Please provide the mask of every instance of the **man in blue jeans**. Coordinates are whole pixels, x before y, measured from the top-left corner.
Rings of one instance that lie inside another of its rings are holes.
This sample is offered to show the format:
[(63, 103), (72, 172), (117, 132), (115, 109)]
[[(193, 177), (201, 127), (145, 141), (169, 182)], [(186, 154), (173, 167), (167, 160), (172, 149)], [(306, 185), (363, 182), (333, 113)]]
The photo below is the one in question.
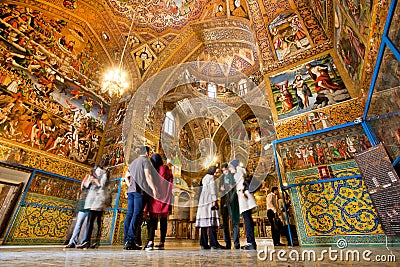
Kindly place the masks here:
[(129, 250), (139, 250), (142, 248), (135, 243), (137, 229), (142, 221), (143, 212), (146, 202), (146, 196), (149, 194), (156, 199), (157, 194), (151, 174), (152, 165), (149, 156), (149, 146), (143, 146), (138, 149), (139, 156), (130, 165), (124, 176), (125, 183), (128, 185), (128, 209), (124, 223), (124, 249)]

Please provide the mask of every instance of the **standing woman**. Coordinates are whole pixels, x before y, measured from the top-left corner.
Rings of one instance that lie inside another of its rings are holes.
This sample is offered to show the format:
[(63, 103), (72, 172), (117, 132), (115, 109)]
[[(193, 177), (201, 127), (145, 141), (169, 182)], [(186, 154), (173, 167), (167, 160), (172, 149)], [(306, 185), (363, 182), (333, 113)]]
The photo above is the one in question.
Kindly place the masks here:
[[(217, 229), (219, 226), (219, 219), (217, 201), (217, 194), (216, 185), (214, 179), (214, 175), (217, 169), (215, 166), (210, 166), (206, 174), (202, 180), (202, 190), (200, 195), (196, 217), (196, 227), (201, 227), (200, 238), (200, 245), (202, 249), (222, 249), (223, 247), (218, 243), (217, 236)], [(208, 231), (210, 235), (210, 246), (208, 243)]]
[(81, 183), (79, 201), (78, 199), (77, 208), (78, 212), (75, 226), (73, 232), (73, 233), (69, 242), (65, 247), (66, 248), (74, 248), (78, 243), (78, 239), (82, 228), (86, 229), (87, 225), (87, 218), (89, 214), (89, 210), (88, 210), (84, 208), (86, 199), (89, 191), (91, 181), (94, 175), (94, 170), (91, 170), (85, 177), (82, 181)]
[[(154, 183), (160, 195), (159, 199), (150, 198), (147, 206), (147, 210), (150, 215), (150, 221), (148, 225), (148, 243), (144, 250), (152, 250), (154, 249), (163, 250), (166, 237), (167, 229), (167, 222), (168, 216), (171, 210), (171, 203), (173, 180), (173, 176), (171, 171), (168, 166), (163, 164), (162, 158), (159, 154), (155, 154), (151, 157), (151, 161), (154, 167), (158, 174), (154, 174), (153, 179), (154, 179)], [(160, 233), (161, 231), (160, 241), (159, 245), (154, 245), (154, 241), (155, 231), (157, 228), (158, 220), (160, 220)]]
[[(99, 246), (100, 239), (101, 235), (101, 231), (103, 210), (105, 206), (106, 196), (105, 187), (107, 179), (107, 172), (103, 168), (103, 166), (96, 166), (94, 174), (91, 179), (91, 184), (89, 192), (85, 202), (85, 207), (83, 208), (90, 210), (89, 213), (87, 227), (84, 233), (82, 244), (76, 247), (82, 249), (85, 248), (94, 248)], [(95, 220), (97, 224), (97, 232), (95, 241), (91, 246), (90, 242)]]
[(246, 173), (245, 169), (239, 166), (239, 160), (234, 159), (229, 164), (229, 170), (234, 174), (234, 178), (236, 183), (236, 188), (238, 197), (240, 214), (243, 216), (246, 231), (247, 245), (240, 247), (244, 250), (256, 250), (257, 246), (255, 241), (254, 230), (254, 222), (252, 218), (252, 214), (253, 210), (257, 209), (257, 205), (253, 196), (245, 187), (245, 183), (244, 176)]

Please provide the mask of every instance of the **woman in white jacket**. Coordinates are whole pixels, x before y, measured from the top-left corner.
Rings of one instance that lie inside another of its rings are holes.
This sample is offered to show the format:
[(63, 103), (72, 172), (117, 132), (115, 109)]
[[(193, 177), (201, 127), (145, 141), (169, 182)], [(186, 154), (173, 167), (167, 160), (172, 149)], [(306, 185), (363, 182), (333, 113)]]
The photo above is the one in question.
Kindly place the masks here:
[(232, 160), (229, 164), (229, 169), (234, 175), (239, 204), (239, 209), (240, 213), (243, 217), (246, 231), (247, 243), (246, 245), (241, 247), (244, 250), (256, 250), (257, 245), (256, 245), (254, 233), (254, 222), (252, 216), (253, 211), (257, 209), (257, 205), (253, 195), (245, 188), (244, 182), (244, 176), (246, 173), (245, 169), (239, 166), (239, 160)]
[[(202, 178), (202, 190), (200, 195), (196, 217), (196, 227), (201, 227), (200, 238), (200, 245), (202, 249), (220, 249), (224, 247), (218, 243), (217, 236), (217, 230), (219, 226), (219, 219), (217, 201), (217, 196), (216, 185), (214, 179), (214, 175), (217, 168), (214, 166), (210, 166), (208, 170), (206, 175)], [(208, 245), (208, 235), (208, 231), (210, 235), (210, 245)]]

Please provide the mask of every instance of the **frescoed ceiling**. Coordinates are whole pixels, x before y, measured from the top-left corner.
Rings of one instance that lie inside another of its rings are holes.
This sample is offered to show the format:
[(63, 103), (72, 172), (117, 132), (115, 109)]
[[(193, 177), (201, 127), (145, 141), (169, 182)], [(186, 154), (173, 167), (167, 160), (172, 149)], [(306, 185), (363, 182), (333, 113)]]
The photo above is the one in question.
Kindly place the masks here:
[(139, 28), (149, 28), (158, 32), (161, 32), (167, 29), (180, 29), (192, 21), (199, 19), (208, 4), (211, 0), (157, 0), (141, 1), (107, 0), (107, 4), (112, 8), (114, 12), (128, 18), (130, 20), (134, 20), (135, 25)]
[[(356, 1), (322, 0), (115, 0), (1, 0), (1, 32), (0, 59), (7, 73), (3, 82), (4, 104), (12, 97), (20, 98), (34, 106), (38, 106), (65, 122), (65, 127), (60, 130), (59, 136), (70, 131), (78, 144), (78, 134), (67, 127), (81, 119), (89, 120), (87, 114), (96, 125), (91, 127), (101, 136), (107, 120), (110, 106), (115, 98), (102, 88), (102, 80), (107, 69), (119, 66), (128, 72), (128, 90), (131, 95), (147, 80), (169, 67), (189, 62), (200, 62), (191, 71), (199, 76), (192, 90), (200, 93), (206, 85), (207, 78), (212, 77), (217, 88), (216, 93), (219, 98), (233, 99), (240, 94), (239, 89), (232, 90), (225, 81), (231, 76), (244, 75), (251, 80), (256, 77), (256, 85), (262, 84), (265, 98), (269, 83), (262, 83), (265, 78), (296, 65), (300, 61), (305, 62), (337, 47), (340, 60), (344, 62), (352, 55), (367, 56), (366, 35), (371, 17), (372, 5), (364, 5)], [(342, 33), (338, 41), (334, 39), (333, 4), (344, 19), (337, 32)], [(63, 154), (49, 144), (39, 144), (39, 148)], [(359, 81), (363, 76), (362, 57), (359, 61)], [(53, 107), (47, 110), (48, 103), (42, 103), (31, 96), (49, 101)], [(94, 162), (95, 156), (88, 153), (87, 158), (80, 160)], [(12, 76), (18, 76), (18, 85), (11, 84)], [(349, 70), (356, 69), (352, 64), (344, 66)], [(77, 152), (70, 158), (78, 158), (79, 149), (76, 145)], [(34, 113), (36, 117), (42, 117), (41, 110)], [(351, 17), (352, 10), (357, 11), (353, 21)], [(93, 142), (97, 146), (100, 139), (96, 137)], [(357, 43), (355, 36), (362, 36)], [(175, 98), (170, 96), (169, 103)], [(183, 97), (174, 97), (179, 101)], [(335, 65), (342, 63), (336, 60)], [(352, 36), (345, 35), (353, 32)]]

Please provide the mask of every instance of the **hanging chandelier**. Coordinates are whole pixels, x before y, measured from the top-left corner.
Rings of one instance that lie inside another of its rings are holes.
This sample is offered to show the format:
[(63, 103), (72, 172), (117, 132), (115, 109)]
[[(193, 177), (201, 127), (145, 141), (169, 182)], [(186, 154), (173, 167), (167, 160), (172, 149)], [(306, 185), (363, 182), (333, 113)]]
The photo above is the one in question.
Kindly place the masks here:
[(122, 97), (120, 96), (122, 96), (129, 85), (127, 78), (126, 72), (122, 70), (122, 64), (124, 56), (130, 37), (134, 22), (134, 18), (132, 20), (126, 41), (122, 52), (118, 68), (117, 68), (110, 70), (103, 76), (102, 87), (103, 92), (108, 92), (110, 96)]

